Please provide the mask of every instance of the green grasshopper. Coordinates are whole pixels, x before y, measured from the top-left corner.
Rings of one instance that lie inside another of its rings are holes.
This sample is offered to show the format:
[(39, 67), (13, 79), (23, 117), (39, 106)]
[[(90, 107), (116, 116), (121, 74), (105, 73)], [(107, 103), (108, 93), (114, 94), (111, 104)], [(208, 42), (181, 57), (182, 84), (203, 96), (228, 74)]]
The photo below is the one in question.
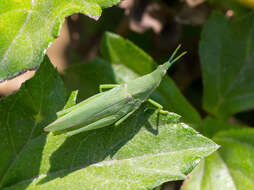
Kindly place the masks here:
[[(187, 52), (184, 52), (180, 55), (178, 57), (174, 58), (176, 54), (180, 47), (180, 44), (173, 53), (169, 60), (165, 63), (159, 66), (156, 70), (151, 73), (130, 81), (124, 84), (116, 85), (100, 85), (100, 93), (97, 94), (87, 99), (72, 107), (63, 110), (57, 113), (58, 119), (44, 128), (45, 131), (50, 132), (63, 132), (67, 131), (68, 136), (77, 134), (85, 131), (92, 130), (108, 126), (113, 124), (117, 126), (125, 120), (140, 107), (143, 102), (147, 101), (156, 107), (158, 112), (163, 114), (167, 114), (168, 112), (162, 110), (163, 106), (148, 98), (151, 94), (160, 84), (160, 83), (170, 66), (184, 55)], [(111, 89), (104, 92), (103, 93), (103, 89)]]

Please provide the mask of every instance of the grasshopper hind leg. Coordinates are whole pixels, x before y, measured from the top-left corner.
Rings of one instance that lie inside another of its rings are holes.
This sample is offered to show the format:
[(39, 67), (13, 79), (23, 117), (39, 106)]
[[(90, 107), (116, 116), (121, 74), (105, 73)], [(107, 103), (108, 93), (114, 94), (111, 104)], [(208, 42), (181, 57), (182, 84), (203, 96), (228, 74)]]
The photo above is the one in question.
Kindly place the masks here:
[(89, 124), (75, 130), (74, 130), (67, 132), (67, 136), (70, 136), (78, 134), (82, 132), (83, 132), (96, 129), (108, 126), (112, 124), (116, 121), (116, 117), (114, 116), (110, 116), (105, 118), (104, 118), (94, 122), (94, 123)]

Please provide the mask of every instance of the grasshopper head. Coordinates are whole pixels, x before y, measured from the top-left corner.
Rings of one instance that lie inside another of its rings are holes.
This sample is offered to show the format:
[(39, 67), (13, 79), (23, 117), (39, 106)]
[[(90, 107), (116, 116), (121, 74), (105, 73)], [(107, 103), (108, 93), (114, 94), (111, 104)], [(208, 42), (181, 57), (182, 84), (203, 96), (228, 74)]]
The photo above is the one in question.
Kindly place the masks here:
[(173, 53), (169, 60), (170, 61), (168, 61), (162, 65), (161, 65), (154, 71), (153, 72), (136, 79), (128, 82), (127, 85), (128, 92), (134, 97), (142, 102), (147, 99), (154, 90), (159, 86), (162, 79), (165, 75), (170, 66), (182, 57), (187, 52), (184, 52), (175, 58), (175, 56), (177, 52), (181, 46), (179, 45)]

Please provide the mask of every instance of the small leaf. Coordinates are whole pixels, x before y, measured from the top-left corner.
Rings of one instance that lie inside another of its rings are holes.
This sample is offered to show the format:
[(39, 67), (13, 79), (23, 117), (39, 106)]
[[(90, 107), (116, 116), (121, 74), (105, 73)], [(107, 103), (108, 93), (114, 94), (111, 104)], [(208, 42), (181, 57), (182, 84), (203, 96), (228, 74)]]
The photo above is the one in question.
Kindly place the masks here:
[(1, 2), (0, 9), (0, 45), (1, 43), (0, 52), (0, 81), (13, 77), (25, 70), (39, 66), (45, 54), (46, 50), (59, 34), (60, 27), (65, 17), (78, 12), (85, 14), (93, 18), (98, 19), (101, 14), (101, 8), (111, 6), (121, 1), (119, 0), (96, 0), (92, 1), (78, 0), (64, 0), (60, 1), (56, 0), (27, 0), (17, 1), (12, 0)]
[(155, 69), (156, 69), (157, 65), (152, 58), (141, 49), (131, 42), (132, 41), (127, 40), (116, 34), (108, 32), (106, 32), (102, 41), (101, 48), (101, 53), (104, 59), (113, 63), (118, 64), (122, 64), (138, 74), (139, 75), (144, 75), (149, 73)]
[(253, 74), (254, 70), (254, 63), (253, 65), (254, 57), (254, 35), (253, 31), (254, 25), (254, 16), (251, 14), (240, 19), (229, 22), (222, 14), (214, 13), (212, 15), (205, 25), (202, 36), (199, 52), (201, 60), (204, 88), (203, 106), (205, 110), (220, 118), (226, 118), (238, 112), (250, 109), (254, 107), (254, 90), (253, 86), (254, 76)]
[[(221, 148), (215, 153), (208, 157), (197, 167), (193, 171), (185, 182), (182, 189), (185, 190), (190, 190), (194, 189), (201, 190), (213, 189), (220, 190), (237, 190), (254, 189), (254, 178), (253, 174), (254, 166), (254, 142), (253, 138), (254, 134), (254, 129), (250, 128), (245, 128), (243, 129), (232, 129), (218, 132), (213, 138), (215, 142), (221, 145)], [(222, 125), (227, 129), (232, 128), (232, 125), (223, 124), (219, 122), (222, 127)], [(207, 127), (214, 127), (215, 122), (210, 122), (206, 125), (213, 125), (211, 126), (204, 126)]]

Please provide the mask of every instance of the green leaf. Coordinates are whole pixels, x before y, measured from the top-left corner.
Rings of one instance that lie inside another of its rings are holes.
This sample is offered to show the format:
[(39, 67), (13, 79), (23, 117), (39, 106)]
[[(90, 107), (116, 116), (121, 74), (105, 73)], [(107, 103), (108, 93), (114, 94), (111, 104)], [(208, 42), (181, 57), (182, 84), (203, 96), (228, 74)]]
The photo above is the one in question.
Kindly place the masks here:
[(63, 108), (66, 101), (66, 93), (61, 80), (56, 70), (46, 57), (35, 76), (30, 80), (24, 83), (18, 92), (0, 100), (0, 139), (1, 137), (0, 146), (1, 153), (0, 162), (0, 188), (9, 184), (16, 183), (16, 179), (25, 179), (30, 176), (37, 174), (40, 168), (40, 161), (33, 158), (40, 158), (41, 154), (39, 154), (43, 149), (37, 150), (37, 155), (32, 156), (26, 155), (30, 163), (29, 170), (24, 169), (22, 173), (12, 174), (12, 181), (8, 180), (10, 177), (10, 173), (17, 162), (29, 146), (37, 139), (41, 139), (41, 143), (43, 146), (46, 142), (46, 136), (42, 129), (47, 124), (53, 121), (56, 117), (56, 112)]
[(180, 122), (177, 114), (172, 113), (167, 116), (159, 115), (152, 110), (148, 110), (145, 104), (127, 120), (117, 127), (113, 126), (91, 131), (67, 138), (65, 134), (53, 136), (55, 135), (43, 133), (43, 128), (56, 117), (56, 112), (64, 106), (64, 102), (67, 102), (65, 107), (75, 104), (77, 92), (73, 92), (67, 100), (63, 86), (57, 72), (50, 63), (47, 58), (33, 78), (26, 82), (18, 92), (0, 101), (0, 119), (1, 123), (0, 133), (1, 137), (0, 146), (1, 150), (0, 165), (0, 179), (1, 189), (23, 189), (83, 189), (84, 185), (88, 189), (112, 189), (151, 189), (167, 181), (184, 179), (189, 172), (196, 166), (201, 159), (215, 151), (219, 147), (215, 143), (199, 134), (185, 124)]
[(254, 74), (253, 76), (254, 68), (253, 64), (254, 58), (254, 35), (253, 31), (254, 25), (254, 15), (252, 14), (230, 22), (220, 13), (213, 13), (212, 15), (205, 25), (202, 35), (199, 52), (201, 60), (204, 88), (203, 106), (205, 110), (219, 118), (226, 118), (238, 112), (250, 109), (254, 107), (254, 90), (252, 81), (254, 80)]
[[(106, 60), (119, 66), (114, 66), (117, 70), (116, 74), (118, 83), (125, 82), (130, 79), (147, 74), (153, 71), (158, 66), (150, 56), (131, 42), (115, 34), (107, 32), (104, 37), (101, 47), (101, 52), (103, 56)], [(166, 109), (173, 112), (180, 114), (186, 122), (196, 123), (200, 123), (200, 117), (198, 113), (183, 96), (170, 77), (166, 76), (159, 87), (155, 93), (153, 93), (152, 98), (159, 102)]]
[(202, 130), (203, 128), (202, 134), (203, 134), (208, 137), (211, 138), (217, 133), (221, 131), (225, 131), (233, 129), (239, 129), (244, 127), (245, 126), (237, 125), (230, 124), (220, 120), (213, 119), (209, 117), (207, 117), (207, 118), (203, 120), (201, 126), (202, 124)]
[[(84, 185), (88, 189), (122, 189), (151, 189), (167, 181), (184, 179), (202, 158), (215, 151), (218, 147), (215, 143), (202, 136), (186, 125), (178, 122), (179, 116), (175, 114), (171, 114), (169, 118), (161, 115), (159, 119), (157, 114), (150, 111), (145, 112), (142, 106), (133, 116), (118, 127), (109, 127), (84, 133), (68, 138), (64, 135), (53, 136), (52, 134), (48, 135), (46, 141), (46, 145), (40, 137), (36, 139), (26, 147), (11, 169), (5, 183), (13, 185), (5, 189), (56, 189), (83, 189)], [(37, 175), (32, 175), (28, 178), (24, 179), (20, 178), (25, 170), (29, 173), (31, 168), (31, 157), (36, 162), (41, 161), (40, 170)]]
[(78, 12), (85, 14), (93, 18), (98, 19), (101, 14), (101, 8), (108, 7), (120, 2), (120, 0), (60, 0), (24, 0), (20, 1), (12, 0), (2, 0), (0, 7), (0, 45), (1, 43), (0, 52), (0, 81), (13, 77), (27, 69), (31, 69), (38, 66), (41, 62), (45, 54), (46, 50), (59, 34), (60, 27), (65, 17)]
[[(207, 190), (211, 189), (222, 190), (239, 190), (254, 189), (254, 177), (253, 173), (254, 167), (254, 138), (253, 140), (254, 133), (254, 129), (250, 128), (246, 128), (242, 129), (232, 129), (219, 132), (212, 139), (222, 147), (214, 154), (208, 157), (197, 167), (193, 171), (185, 182), (183, 186), (183, 190)], [(214, 127), (215, 123), (207, 123), (207, 125), (213, 125), (208, 127)], [(229, 125), (224, 129), (232, 127), (232, 125)], [(225, 126), (228, 124), (224, 123), (223, 125)]]
[(237, 190), (233, 180), (230, 174), (226, 165), (217, 152), (201, 161), (199, 165), (192, 171), (189, 177), (185, 181), (183, 185), (182, 190)]
[(63, 79), (66, 86), (69, 91), (73, 91), (77, 89), (79, 90), (78, 97), (78, 102), (79, 102), (90, 97), (95, 94), (99, 93), (99, 85), (104, 84), (115, 84), (117, 83), (115, 78), (117, 73), (115, 73), (114, 68), (109, 64), (103, 60), (99, 58), (97, 58), (93, 60), (84, 64), (77, 64), (69, 66), (65, 71), (65, 74), (63, 75)]

